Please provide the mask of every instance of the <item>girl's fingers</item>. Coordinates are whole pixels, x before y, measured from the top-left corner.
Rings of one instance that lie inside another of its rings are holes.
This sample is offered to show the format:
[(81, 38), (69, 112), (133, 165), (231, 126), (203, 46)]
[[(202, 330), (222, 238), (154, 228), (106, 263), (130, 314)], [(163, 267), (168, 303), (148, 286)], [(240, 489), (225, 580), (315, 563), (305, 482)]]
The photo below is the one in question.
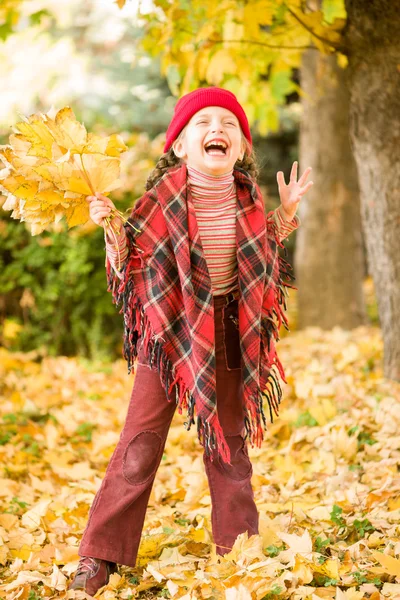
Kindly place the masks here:
[(90, 201), (91, 202), (97, 202), (102, 203), (111, 204), (111, 200), (107, 197), (102, 194), (98, 193), (95, 194), (97, 195), (90, 195), (86, 196), (86, 200)]
[(98, 212), (100, 210), (105, 210), (109, 211), (113, 210), (114, 207), (101, 201), (93, 200), (90, 203), (90, 208), (89, 206), (90, 211)]
[(296, 182), (297, 176), (297, 168), (298, 164), (297, 161), (293, 161), (295, 162), (293, 163), (290, 175), (290, 182)]
[(307, 183), (306, 186), (299, 191), (299, 195), (303, 195), (304, 194), (312, 187), (313, 183), (312, 181), (311, 181)]
[(278, 171), (280, 172), (277, 172), (277, 179), (278, 185), (279, 187), (283, 187), (285, 185), (285, 181), (283, 172), (282, 171)]
[(298, 182), (299, 185), (303, 185), (305, 182), (305, 181), (310, 173), (312, 169), (312, 167), (307, 167), (307, 168), (299, 179)]
[(95, 195), (97, 199), (107, 203), (110, 202), (109, 198), (106, 196), (98, 192), (97, 191)]

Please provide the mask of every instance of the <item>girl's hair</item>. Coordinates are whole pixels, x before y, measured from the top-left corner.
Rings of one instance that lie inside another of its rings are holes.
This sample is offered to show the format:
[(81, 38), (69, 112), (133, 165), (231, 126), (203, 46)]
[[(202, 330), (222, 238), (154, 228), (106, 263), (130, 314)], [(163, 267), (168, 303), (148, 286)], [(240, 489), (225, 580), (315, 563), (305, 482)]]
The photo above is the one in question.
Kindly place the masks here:
[[(146, 191), (150, 190), (164, 174), (166, 170), (182, 163), (182, 160), (176, 156), (171, 145), (167, 152), (161, 155), (155, 167), (151, 172), (146, 182), (145, 187)], [(242, 140), (245, 142), (245, 151), (242, 160), (237, 160), (235, 163), (233, 168), (240, 168), (246, 171), (251, 178), (256, 181), (259, 174), (259, 168), (256, 155), (254, 149), (250, 150), (250, 145), (247, 139), (241, 131)], [(184, 135), (186, 129), (186, 125), (176, 139), (176, 141), (180, 140)]]

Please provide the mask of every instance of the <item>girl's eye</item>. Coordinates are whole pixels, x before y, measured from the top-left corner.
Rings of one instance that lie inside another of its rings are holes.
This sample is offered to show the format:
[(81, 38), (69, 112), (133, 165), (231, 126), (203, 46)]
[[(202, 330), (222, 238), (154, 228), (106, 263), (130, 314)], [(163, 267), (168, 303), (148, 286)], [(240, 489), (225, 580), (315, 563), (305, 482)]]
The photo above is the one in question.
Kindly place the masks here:
[[(207, 121), (203, 119), (203, 120), (198, 121), (197, 124), (206, 123)], [(236, 123), (232, 122), (227, 122), (227, 124), (234, 125), (236, 125)]]

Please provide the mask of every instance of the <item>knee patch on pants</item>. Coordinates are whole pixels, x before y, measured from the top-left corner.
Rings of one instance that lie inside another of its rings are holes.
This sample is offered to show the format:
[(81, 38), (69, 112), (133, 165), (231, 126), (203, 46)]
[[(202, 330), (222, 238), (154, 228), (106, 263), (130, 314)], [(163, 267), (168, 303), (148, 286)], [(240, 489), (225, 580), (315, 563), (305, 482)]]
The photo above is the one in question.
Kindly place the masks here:
[(161, 437), (157, 432), (148, 430), (138, 433), (130, 440), (124, 452), (123, 459), (123, 474), (125, 479), (133, 485), (138, 485), (146, 482), (156, 471), (158, 464), (159, 453), (161, 445)]
[(247, 446), (244, 439), (241, 435), (226, 435), (226, 440), (229, 446), (231, 455), (231, 465), (223, 462), (222, 458), (219, 457), (217, 463), (221, 471), (233, 480), (242, 480), (252, 475), (252, 465), (248, 455)]

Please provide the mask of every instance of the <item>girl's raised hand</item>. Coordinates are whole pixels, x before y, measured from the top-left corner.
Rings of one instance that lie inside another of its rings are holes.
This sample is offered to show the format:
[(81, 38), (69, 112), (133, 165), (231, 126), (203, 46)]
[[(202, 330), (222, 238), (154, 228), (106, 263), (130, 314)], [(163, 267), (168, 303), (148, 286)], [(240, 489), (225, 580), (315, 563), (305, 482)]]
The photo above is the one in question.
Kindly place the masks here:
[(277, 177), (278, 187), (281, 203), (287, 220), (292, 220), (296, 212), (298, 203), (299, 203), (301, 198), (310, 188), (314, 183), (311, 181), (304, 185), (307, 178), (313, 167), (307, 167), (307, 168), (297, 182), (297, 168), (299, 162), (295, 161), (292, 166), (288, 185), (285, 184), (284, 175), (282, 171), (277, 172)]

